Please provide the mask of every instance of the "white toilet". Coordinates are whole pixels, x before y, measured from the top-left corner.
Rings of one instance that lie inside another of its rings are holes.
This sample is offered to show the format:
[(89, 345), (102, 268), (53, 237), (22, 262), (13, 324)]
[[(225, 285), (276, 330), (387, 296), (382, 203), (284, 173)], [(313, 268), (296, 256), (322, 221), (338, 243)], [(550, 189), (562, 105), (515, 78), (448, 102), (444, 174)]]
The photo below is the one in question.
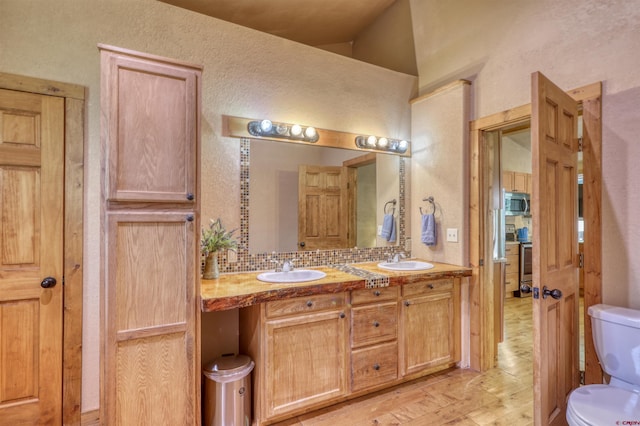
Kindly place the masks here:
[(624, 422), (640, 422), (640, 310), (598, 304), (589, 307), (588, 312), (591, 318), (594, 344), (602, 368), (611, 378), (609, 385), (600, 384), (583, 386), (574, 390), (569, 396), (566, 417), (570, 426), (593, 426), (623, 424), (638, 424)]

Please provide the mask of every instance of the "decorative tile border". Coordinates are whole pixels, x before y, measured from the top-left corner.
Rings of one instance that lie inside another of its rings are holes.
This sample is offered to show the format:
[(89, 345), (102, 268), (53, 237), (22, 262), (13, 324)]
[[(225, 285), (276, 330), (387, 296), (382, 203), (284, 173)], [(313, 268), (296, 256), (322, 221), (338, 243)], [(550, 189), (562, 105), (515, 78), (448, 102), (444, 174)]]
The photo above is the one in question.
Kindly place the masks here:
[(405, 161), (404, 157), (399, 157), (399, 188), (398, 245), (381, 247), (306, 251), (280, 252), (249, 254), (249, 231), (250, 181), (249, 177), (250, 163), (250, 139), (242, 138), (240, 142), (240, 231), (235, 263), (230, 261), (228, 253), (220, 253), (219, 260), (220, 272), (224, 273), (235, 272), (244, 272), (274, 269), (272, 260), (281, 262), (287, 259), (298, 259), (294, 264), (298, 267), (310, 267), (330, 265), (341, 265), (361, 262), (376, 261), (387, 258), (399, 252), (403, 252), (406, 245), (405, 224)]
[(390, 282), (387, 275), (380, 274), (372, 272), (355, 267), (351, 265), (332, 265), (331, 267), (340, 271), (349, 273), (351, 274), (366, 279), (365, 287), (369, 288), (388, 287)]

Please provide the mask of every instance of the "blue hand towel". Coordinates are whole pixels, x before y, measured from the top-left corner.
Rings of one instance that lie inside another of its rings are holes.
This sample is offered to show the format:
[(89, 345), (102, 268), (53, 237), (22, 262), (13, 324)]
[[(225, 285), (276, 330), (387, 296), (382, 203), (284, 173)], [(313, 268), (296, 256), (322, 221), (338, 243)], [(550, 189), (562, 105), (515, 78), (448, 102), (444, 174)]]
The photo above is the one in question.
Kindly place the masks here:
[(436, 225), (435, 218), (434, 214), (423, 214), (421, 220), (421, 240), (425, 245), (430, 246), (436, 246)]
[(395, 241), (396, 237), (395, 226), (395, 222), (393, 214), (385, 214), (383, 219), (383, 223), (382, 228), (380, 235), (383, 239), (390, 242)]

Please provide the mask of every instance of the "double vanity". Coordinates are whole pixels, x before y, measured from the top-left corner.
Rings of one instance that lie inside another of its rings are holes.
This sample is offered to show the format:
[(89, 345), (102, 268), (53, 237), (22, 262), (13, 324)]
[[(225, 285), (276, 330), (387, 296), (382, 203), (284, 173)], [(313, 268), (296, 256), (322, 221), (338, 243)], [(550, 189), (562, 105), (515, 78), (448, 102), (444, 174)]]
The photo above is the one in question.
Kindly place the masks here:
[[(205, 312), (239, 308), (239, 351), (250, 356), (256, 365), (253, 375), (253, 417), (256, 425), (268, 424), (455, 366), (460, 359), (460, 280), (471, 275), (471, 269), (453, 265), (407, 260), (386, 265), (375, 262), (308, 269), (305, 276), (316, 274), (322, 278), (301, 282), (267, 282), (258, 280), (259, 273), (222, 274), (218, 280), (201, 280), (201, 310)], [(271, 281), (286, 281), (288, 274), (292, 272), (279, 272)]]

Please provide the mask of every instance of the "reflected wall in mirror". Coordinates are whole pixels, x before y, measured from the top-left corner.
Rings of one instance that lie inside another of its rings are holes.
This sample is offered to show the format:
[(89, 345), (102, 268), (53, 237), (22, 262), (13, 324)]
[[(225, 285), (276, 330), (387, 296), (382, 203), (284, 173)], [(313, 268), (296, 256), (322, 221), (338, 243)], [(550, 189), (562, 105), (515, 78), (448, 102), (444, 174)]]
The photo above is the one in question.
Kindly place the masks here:
[(400, 239), (399, 224), (400, 208), (399, 204), (387, 207), (387, 213), (394, 213), (397, 238), (393, 241), (387, 241), (378, 235), (379, 227), (383, 224), (385, 203), (394, 199), (400, 199), (400, 157), (393, 155), (261, 140), (251, 140), (250, 183), (251, 190), (249, 224), (250, 234), (249, 253), (293, 252), (297, 251), (396, 246)]

